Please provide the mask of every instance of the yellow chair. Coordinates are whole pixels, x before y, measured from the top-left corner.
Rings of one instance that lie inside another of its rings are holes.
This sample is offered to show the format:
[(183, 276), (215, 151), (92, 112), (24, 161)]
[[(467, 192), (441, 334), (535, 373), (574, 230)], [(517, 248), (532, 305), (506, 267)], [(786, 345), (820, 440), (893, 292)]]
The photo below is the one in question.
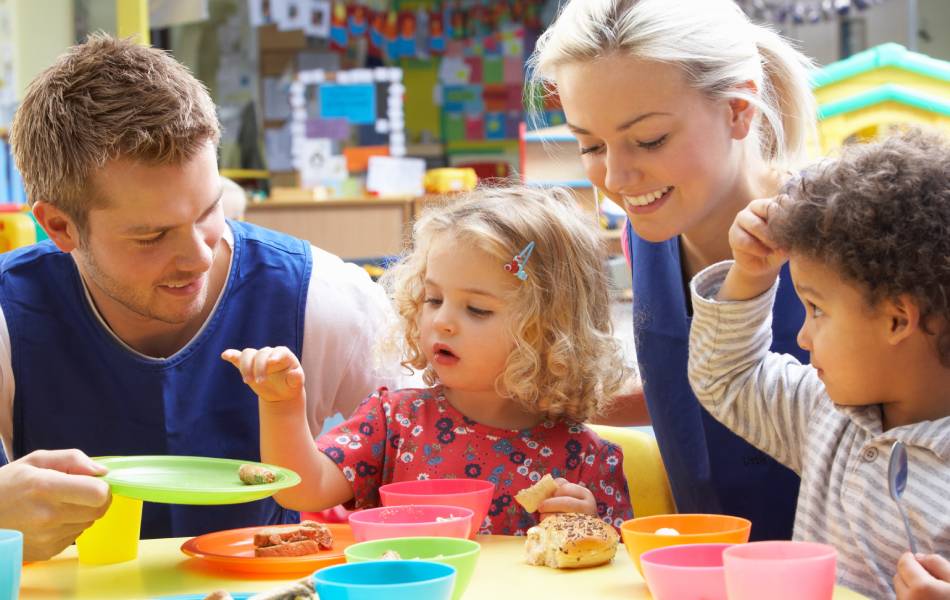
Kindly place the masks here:
[(588, 427), (604, 439), (613, 443), (620, 447), (624, 456), (623, 471), (627, 482), (635, 517), (674, 513), (676, 511), (665, 468), (655, 438), (647, 433), (630, 428), (589, 424)]
[(36, 227), (32, 219), (28, 214), (21, 212), (0, 212), (0, 252), (4, 252), (35, 243), (37, 242)]

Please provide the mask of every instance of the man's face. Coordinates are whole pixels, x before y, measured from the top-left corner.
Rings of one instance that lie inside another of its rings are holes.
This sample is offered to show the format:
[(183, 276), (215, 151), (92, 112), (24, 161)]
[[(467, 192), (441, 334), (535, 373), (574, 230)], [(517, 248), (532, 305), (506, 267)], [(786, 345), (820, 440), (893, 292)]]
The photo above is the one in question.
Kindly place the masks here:
[(220, 203), (221, 187), (214, 146), (209, 143), (185, 164), (153, 166), (122, 160), (111, 161), (94, 175), (92, 182), (98, 194), (106, 200), (104, 207), (90, 209), (81, 245), (73, 254), (98, 307), (108, 320), (116, 319), (183, 325), (200, 316), (209, 299), (209, 275), (215, 260), (227, 259), (220, 250), (225, 223)]

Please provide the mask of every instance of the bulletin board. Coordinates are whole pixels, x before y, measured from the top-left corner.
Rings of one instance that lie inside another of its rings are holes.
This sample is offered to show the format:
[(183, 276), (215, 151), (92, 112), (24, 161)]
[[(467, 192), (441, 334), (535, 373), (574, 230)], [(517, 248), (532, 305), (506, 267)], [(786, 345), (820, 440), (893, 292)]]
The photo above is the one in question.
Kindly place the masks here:
[(359, 69), (338, 71), (308, 70), (298, 72), (289, 89), (290, 123), (290, 163), (299, 175), (301, 187), (338, 186), (352, 177), (364, 174), (371, 156), (385, 156), (404, 157), (406, 152), (403, 72), (398, 67), (381, 67), (373, 69)]

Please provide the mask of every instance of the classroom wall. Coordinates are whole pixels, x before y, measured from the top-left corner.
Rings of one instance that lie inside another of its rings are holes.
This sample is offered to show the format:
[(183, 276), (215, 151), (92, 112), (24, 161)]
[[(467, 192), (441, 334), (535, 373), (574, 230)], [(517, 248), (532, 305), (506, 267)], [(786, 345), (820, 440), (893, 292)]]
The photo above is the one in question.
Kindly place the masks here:
[[(911, 0), (889, 0), (861, 12), (852, 12), (865, 23), (865, 48), (855, 48), (855, 52), (889, 42), (895, 42), (910, 48), (910, 30), (908, 18), (908, 8)], [(917, 51), (942, 60), (950, 60), (950, 0), (918, 0), (918, 31), (923, 30), (927, 39), (917, 35)], [(783, 32), (787, 36), (801, 42), (802, 49), (820, 64), (825, 65), (840, 59), (840, 24), (837, 19), (814, 24), (786, 25)]]
[(24, 91), (32, 79), (51, 64), (57, 56), (74, 43), (74, 0), (5, 0), (11, 10), (13, 43), (15, 55), (15, 82), (17, 98), (22, 98)]

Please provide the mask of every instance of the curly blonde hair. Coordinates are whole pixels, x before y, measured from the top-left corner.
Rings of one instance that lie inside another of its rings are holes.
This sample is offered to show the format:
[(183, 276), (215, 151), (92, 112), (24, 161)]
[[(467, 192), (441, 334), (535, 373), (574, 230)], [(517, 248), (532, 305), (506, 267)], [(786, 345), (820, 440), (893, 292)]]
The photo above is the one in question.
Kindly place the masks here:
[(570, 192), (558, 188), (499, 187), (477, 189), (464, 197), (427, 210), (413, 226), (413, 247), (382, 277), (403, 322), (405, 347), (402, 366), (423, 370), (426, 384), (437, 384), (437, 375), (427, 361), (420, 344), (419, 320), (422, 313), (428, 251), (435, 239), (448, 234), (459, 244), (475, 246), (498, 260), (499, 269), (532, 240), (536, 245), (525, 267), (528, 277), (513, 296), (513, 322), (510, 333), (515, 346), (495, 384), (496, 390), (532, 413), (572, 422), (583, 422), (601, 411), (618, 392), (627, 374), (620, 344), (612, 334), (604, 248), (592, 216), (583, 214)]
[(216, 144), (220, 135), (216, 109), (204, 85), (192, 76), (186, 68), (164, 51), (139, 45), (130, 39), (116, 39), (104, 34), (93, 34), (82, 44), (74, 46), (31, 82), (11, 126), (11, 145), (17, 166), (21, 172), (30, 204), (42, 200), (62, 210), (84, 231), (89, 208), (104, 205), (104, 199), (89, 185), (92, 174), (111, 160), (123, 158), (150, 164), (181, 164), (192, 158), (208, 142)]

